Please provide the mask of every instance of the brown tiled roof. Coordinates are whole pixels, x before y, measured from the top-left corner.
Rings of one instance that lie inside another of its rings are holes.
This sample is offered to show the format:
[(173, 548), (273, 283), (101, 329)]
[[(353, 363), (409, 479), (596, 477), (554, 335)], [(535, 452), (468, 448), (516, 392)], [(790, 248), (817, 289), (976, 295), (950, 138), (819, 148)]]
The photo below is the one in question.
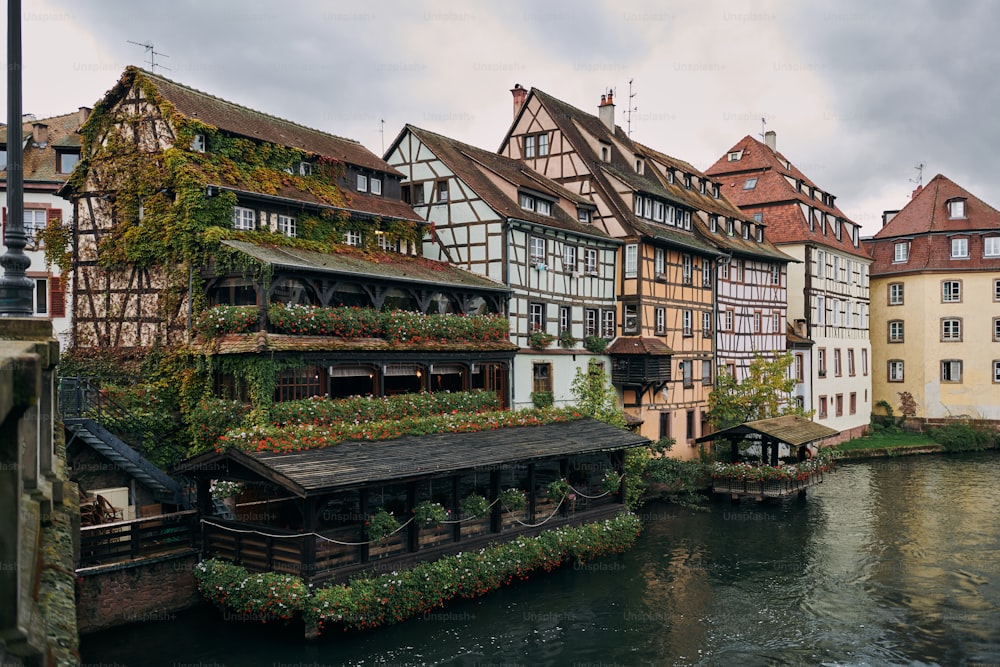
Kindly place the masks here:
[[(70, 175), (57, 173), (57, 161), (56, 148), (79, 149), (81, 144), (78, 132), (79, 125), (79, 113), (74, 113), (26, 122), (22, 123), (22, 131), (26, 144), (23, 155), (23, 173), (25, 183), (38, 182), (65, 183)], [(45, 147), (34, 146), (33, 127), (36, 123), (48, 125), (48, 141)], [(7, 145), (7, 126), (3, 124), (0, 128), (0, 143)], [(6, 180), (6, 171), (0, 171), (0, 179)]]
[(312, 153), (337, 159), (343, 162), (379, 171), (399, 175), (397, 171), (357, 141), (337, 136), (233, 103), (183, 85), (161, 76), (136, 67), (127, 67), (122, 79), (140, 75), (155, 85), (160, 94), (185, 116), (234, 134), (279, 145), (293, 147)]
[(700, 442), (723, 438), (728, 435), (737, 436), (752, 433), (759, 433), (770, 436), (782, 442), (792, 446), (805, 445), (838, 434), (838, 431), (798, 415), (787, 415), (778, 417), (748, 422), (719, 431), (696, 439), (696, 442)]
[(664, 343), (658, 339), (649, 337), (619, 337), (607, 348), (607, 354), (612, 355), (655, 355), (660, 356), (673, 354), (673, 350)]
[[(720, 182), (728, 197), (747, 214), (761, 213), (763, 222), (767, 227), (767, 237), (777, 245), (808, 242), (826, 246), (855, 256), (868, 257), (863, 247), (855, 247), (848, 233), (843, 231), (838, 241), (832, 230), (817, 225), (811, 230), (807, 219), (801, 209), (801, 203), (854, 225), (836, 205), (828, 206), (820, 199), (810, 198), (808, 191), (810, 187), (825, 193), (782, 154), (771, 149), (765, 144), (747, 135), (725, 153), (705, 172)], [(799, 192), (786, 176), (803, 182), (805, 192)], [(755, 187), (750, 190), (743, 189), (748, 178), (758, 178)], [(728, 161), (728, 154), (739, 151), (743, 152), (739, 161)]]
[(574, 215), (570, 215), (557, 204), (553, 207), (551, 217), (521, 208), (520, 204), (502, 191), (495, 181), (500, 178), (519, 188), (527, 188), (569, 202), (573, 205), (582, 204), (592, 207), (594, 202), (572, 192), (535, 171), (523, 163), (408, 124), (398, 140), (409, 130), (435, 155), (495, 211), (502, 216), (523, 220), (550, 227), (607, 239), (612, 238), (597, 227), (580, 223)]
[(267, 333), (250, 333), (246, 334), (228, 334), (207, 342), (194, 343), (190, 347), (194, 352), (216, 354), (238, 354), (276, 352), (368, 352), (394, 351), (459, 352), (514, 352), (518, 347), (509, 341), (442, 341), (438, 342), (424, 341), (418, 343), (389, 341), (382, 339), (346, 339), (330, 336), (302, 336)]
[(806, 346), (815, 344), (813, 340), (798, 334), (790, 323), (786, 323), (786, 339), (789, 346)]
[(406, 282), (484, 290), (508, 293), (509, 289), (501, 284), (446, 263), (399, 253), (366, 252), (345, 246), (343, 252), (334, 253), (324, 253), (292, 247), (265, 246), (245, 241), (225, 240), (223, 244), (246, 254), (264, 264), (294, 270), (389, 279)]
[[(992, 270), (1000, 272), (1000, 257), (983, 257), (983, 236), (1000, 236), (1000, 212), (939, 173), (925, 187), (921, 189), (901, 211), (871, 239), (865, 242), (874, 259), (871, 269), (871, 276), (909, 273), (930, 270), (952, 272)], [(956, 235), (969, 237), (969, 258), (951, 259), (951, 238)], [(947, 202), (957, 198), (965, 199), (966, 217), (957, 219), (948, 218)], [(901, 240), (910, 241), (909, 255), (906, 262), (894, 262), (895, 243)]]

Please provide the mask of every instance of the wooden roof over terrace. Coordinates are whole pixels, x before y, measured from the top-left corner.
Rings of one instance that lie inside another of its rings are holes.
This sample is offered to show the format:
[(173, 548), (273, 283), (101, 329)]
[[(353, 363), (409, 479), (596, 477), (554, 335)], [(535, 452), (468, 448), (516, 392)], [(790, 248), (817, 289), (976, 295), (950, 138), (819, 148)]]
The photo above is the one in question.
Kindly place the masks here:
[(403, 437), (387, 441), (344, 442), (325, 448), (292, 453), (246, 452), (234, 449), (200, 455), (180, 464), (174, 472), (194, 476), (218, 478), (233, 463), (235, 468), (248, 470), (300, 497), (315, 497), (339, 490), (385, 482), (401, 482), (471, 469), (494, 470), (513, 462), (529, 462), (572, 455), (625, 449), (649, 444), (649, 438), (588, 418), (578, 420), (534, 426), (512, 427), (469, 433), (444, 433)]
[(791, 446), (802, 446), (818, 440), (838, 434), (836, 430), (817, 423), (798, 415), (786, 415), (784, 416), (748, 422), (706, 435), (696, 439), (696, 443), (720, 439), (735, 440), (751, 434), (759, 434), (772, 441), (776, 440)]

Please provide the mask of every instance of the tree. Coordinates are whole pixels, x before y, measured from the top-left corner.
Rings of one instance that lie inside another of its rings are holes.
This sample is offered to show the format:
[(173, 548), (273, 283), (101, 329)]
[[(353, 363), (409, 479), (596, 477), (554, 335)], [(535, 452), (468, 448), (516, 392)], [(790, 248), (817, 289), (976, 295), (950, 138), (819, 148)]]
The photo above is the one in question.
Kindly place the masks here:
[(586, 372), (578, 368), (571, 385), (571, 391), (576, 401), (576, 406), (581, 412), (601, 421), (623, 428), (627, 425), (624, 411), (619, 407), (618, 396), (613, 386), (609, 381), (602, 365), (592, 358), (588, 364)]
[(738, 382), (734, 376), (728, 373), (719, 373), (715, 389), (710, 393), (708, 416), (714, 427), (719, 430), (747, 422), (790, 414), (811, 416), (791, 398), (796, 381), (789, 373), (793, 360), (791, 352), (768, 360), (758, 353), (750, 365), (747, 376), (742, 382)]

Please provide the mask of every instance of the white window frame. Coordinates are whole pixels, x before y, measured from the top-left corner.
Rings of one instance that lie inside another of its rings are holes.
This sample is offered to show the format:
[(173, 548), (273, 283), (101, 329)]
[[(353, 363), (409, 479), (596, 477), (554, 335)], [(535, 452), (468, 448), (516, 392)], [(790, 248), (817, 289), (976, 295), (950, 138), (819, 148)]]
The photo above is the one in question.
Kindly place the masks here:
[(540, 331), (544, 331), (546, 323), (546, 307), (544, 303), (538, 302), (531, 302), (529, 305), (529, 332)]
[(374, 195), (382, 195), (382, 182), (380, 178), (372, 177), (369, 180), (370, 193)]
[(816, 314), (816, 324), (822, 326), (826, 324), (826, 305), (825, 296), (821, 295), (817, 295), (816, 300), (817, 313)]
[(910, 242), (896, 242), (894, 246), (894, 256), (893, 263), (904, 263), (908, 261)]
[(524, 159), (531, 159), (536, 157), (536, 135), (524, 135), (524, 144), (523, 148), (524, 152)]
[[(961, 288), (961, 281), (955, 280), (946, 280), (942, 282), (942, 303), (958, 303), (962, 301)], [(955, 289), (949, 289), (953, 287)]]
[(546, 239), (535, 236), (529, 236), (529, 262), (531, 266), (536, 266), (545, 264), (547, 249)]
[(709, 338), (712, 334), (712, 313), (708, 311), (702, 311), (702, 334), (704, 338)]
[(824, 250), (817, 250), (816, 255), (816, 277), (822, 279), (826, 277), (826, 255)]
[(963, 375), (963, 361), (951, 359), (941, 361), (941, 382), (954, 383), (962, 383)]
[(941, 321), (941, 342), (960, 342), (962, 339), (962, 318), (943, 318)]
[(887, 322), (887, 339), (889, 343), (900, 343), (904, 342), (905, 336), (905, 325), (903, 320), (891, 320)]
[(542, 199), (537, 199), (535, 206), (535, 212), (541, 215), (551, 216), (551, 204), (549, 201)]
[(993, 383), (1000, 383), (1000, 360), (995, 360), (992, 362), (993, 366)]
[(602, 311), (602, 336), (609, 339), (614, 338), (616, 334), (615, 313), (614, 309), (606, 309)]
[(711, 261), (707, 258), (702, 258), (702, 286), (708, 288), (712, 286), (712, 282)]
[(904, 364), (903, 360), (888, 360), (888, 382), (904, 382)]
[(541, 133), (537, 135), (537, 157), (543, 157), (549, 155), (549, 140), (548, 133)]
[(600, 317), (598, 309), (585, 309), (585, 336), (597, 336), (601, 334), (600, 325)]
[(948, 215), (949, 219), (962, 219), (966, 218), (966, 199), (954, 199), (947, 202)]
[(755, 189), (758, 179), (757, 177), (746, 178), (742, 190), (751, 190)]
[(345, 244), (354, 247), (359, 247), (362, 245), (363, 237), (361, 232), (357, 230), (347, 230), (345, 233)]
[(655, 334), (662, 335), (666, 333), (666, 328), (665, 315), (666, 309), (663, 307), (656, 307), (655, 312)]
[(983, 237), (984, 244), (983, 257), (1000, 257), (1000, 237)]
[(965, 259), (969, 257), (969, 238), (953, 238), (951, 241), (951, 258), (960, 259)]
[(585, 248), (584, 255), (585, 273), (588, 275), (598, 275), (599, 270), (598, 251), (594, 248)]
[(762, 319), (760, 311), (754, 311), (752, 318), (752, 328), (751, 333), (758, 334), (756, 333), (761, 333), (761, 327)]
[(634, 303), (623, 304), (623, 335), (637, 334), (639, 332), (638, 311), (638, 305)]
[(693, 336), (693, 314), (691, 310), (687, 309), (682, 311), (682, 327), (684, 336)]
[(666, 268), (666, 252), (664, 248), (654, 248), (654, 277), (665, 276)]
[(368, 192), (368, 177), (363, 174), (357, 174), (356, 185), (358, 192)]
[(277, 219), (277, 231), (286, 236), (291, 238), (295, 238), (297, 234), (297, 222), (296, 217), (282, 214), (278, 214)]
[(256, 210), (245, 207), (234, 206), (232, 213), (232, 223), (233, 229), (251, 231), (256, 228)]
[(889, 283), (888, 305), (892, 306), (899, 305), (903, 305), (904, 301), (904, 284), (900, 282), (900, 283)]
[(682, 254), (682, 283), (685, 285), (691, 285), (693, 280), (693, 257), (689, 254)]
[(636, 278), (638, 270), (638, 244), (627, 244), (625, 247), (625, 255), (624, 278)]
[(576, 273), (577, 271), (577, 246), (569, 244), (563, 244), (563, 268), (565, 272)]
[(47, 219), (48, 209), (29, 208), (25, 207), (23, 210), (23, 231), (25, 235), (25, 241), (27, 246), (36, 246), (40, 243), (36, 234), (47, 226)]

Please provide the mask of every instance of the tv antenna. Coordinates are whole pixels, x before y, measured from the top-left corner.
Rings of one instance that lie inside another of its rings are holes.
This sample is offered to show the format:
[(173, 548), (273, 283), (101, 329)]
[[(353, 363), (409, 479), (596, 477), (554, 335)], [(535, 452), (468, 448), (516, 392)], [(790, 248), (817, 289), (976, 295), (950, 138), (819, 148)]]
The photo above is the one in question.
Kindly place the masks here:
[(759, 136), (761, 137), (762, 141), (766, 140), (766, 117), (761, 117), (761, 132)]
[(632, 99), (638, 94), (633, 92), (632, 83), (633, 85), (633, 79), (629, 79), (628, 109), (626, 108), (625, 112), (627, 123), (627, 135), (631, 138), (631, 121), (633, 113), (638, 110), (637, 106), (632, 104)]
[(384, 138), (384, 132), (385, 120), (380, 118), (380, 128), (379, 130), (381, 138), (381, 143), (382, 155), (386, 154), (385, 153)]
[(155, 73), (157, 67), (165, 70), (170, 71), (170, 68), (157, 64), (155, 59), (157, 55), (165, 58), (169, 58), (169, 55), (155, 51), (154, 45), (151, 41), (143, 43), (136, 42), (128, 39), (127, 42), (134, 45), (143, 47), (148, 55), (150, 71)]
[(917, 179), (909, 179), (909, 181), (916, 184), (918, 188), (922, 187), (922, 174), (925, 164), (923, 163), (918, 163), (914, 168), (917, 172)]

